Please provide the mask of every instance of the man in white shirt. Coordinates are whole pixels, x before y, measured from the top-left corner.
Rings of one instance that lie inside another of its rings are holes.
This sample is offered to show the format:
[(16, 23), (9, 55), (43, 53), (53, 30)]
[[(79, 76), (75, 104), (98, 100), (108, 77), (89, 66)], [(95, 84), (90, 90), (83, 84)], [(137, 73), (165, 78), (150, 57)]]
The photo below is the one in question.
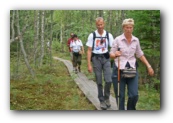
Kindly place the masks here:
[[(98, 89), (98, 96), (100, 103), (100, 105), (101, 109), (105, 110), (111, 106), (109, 101), (110, 91), (112, 81), (111, 74), (111, 65), (110, 61), (109, 56), (108, 46), (112, 47), (113, 38), (112, 34), (108, 33), (104, 29), (104, 20), (102, 17), (98, 17), (97, 19), (96, 17), (96, 24), (97, 30), (94, 31), (94, 33), (91, 33), (88, 38), (88, 40), (86, 44), (88, 46), (87, 55), (87, 60), (88, 70), (90, 73), (94, 70), (95, 75), (96, 77), (96, 81)], [(103, 92), (102, 77), (102, 71), (103, 73), (103, 74), (105, 82), (104, 90)], [(91, 66), (91, 62), (92, 60), (92, 64)], [(93, 64), (93, 68), (92, 66)]]

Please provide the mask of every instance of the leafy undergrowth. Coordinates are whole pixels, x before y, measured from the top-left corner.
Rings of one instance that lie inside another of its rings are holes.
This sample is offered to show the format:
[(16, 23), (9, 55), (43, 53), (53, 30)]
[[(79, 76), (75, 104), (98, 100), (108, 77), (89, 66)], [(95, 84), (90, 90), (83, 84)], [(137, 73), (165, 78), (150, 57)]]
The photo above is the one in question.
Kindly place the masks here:
[(95, 110), (95, 108), (88, 100), (77, 86), (70, 76), (64, 64), (61, 62), (56, 61), (56, 62), (52, 68), (49, 66), (44, 66), (37, 71), (36, 72), (37, 74), (35, 79), (32, 79), (29, 74), (28, 76), (27, 74), (18, 80), (14, 79), (11, 79), (10, 84), (10, 109), (13, 110)]
[(160, 93), (154, 89), (148, 89), (144, 88), (144, 84), (143, 86), (139, 88), (139, 99), (137, 105), (137, 110), (160, 110)]

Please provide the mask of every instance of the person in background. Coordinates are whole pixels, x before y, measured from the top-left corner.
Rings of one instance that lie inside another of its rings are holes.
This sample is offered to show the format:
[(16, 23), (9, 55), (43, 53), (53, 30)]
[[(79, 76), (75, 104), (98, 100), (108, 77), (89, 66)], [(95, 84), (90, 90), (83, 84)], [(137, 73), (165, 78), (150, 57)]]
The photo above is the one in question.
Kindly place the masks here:
[(81, 68), (80, 65), (81, 67), (82, 54), (84, 54), (84, 48), (81, 40), (79, 39), (78, 38), (76, 34), (74, 34), (72, 39), (74, 40), (70, 43), (70, 47), (73, 54), (73, 62), (75, 70), (75, 73), (81, 72)]
[[(96, 30), (88, 36), (88, 40), (86, 44), (87, 47), (88, 45), (87, 56), (87, 60), (88, 70), (91, 74), (94, 69), (95, 77), (96, 75), (96, 80), (98, 92), (98, 98), (100, 102), (100, 108), (104, 110), (105, 110), (111, 106), (109, 98), (110, 96), (110, 90), (112, 82), (111, 73), (111, 65), (109, 55), (108, 46), (112, 47), (113, 38), (112, 34), (108, 33), (108, 36), (106, 35), (108, 31), (104, 30), (105, 23), (103, 18), (102, 17), (98, 17), (97, 19), (96, 17), (96, 24), (97, 30)], [(103, 73), (105, 83), (103, 87), (102, 80), (102, 75)], [(94, 33), (96, 38), (94, 40)], [(92, 64), (91, 66), (91, 62), (92, 60)], [(109, 36), (109, 40), (108, 38)]]
[[(118, 56), (120, 60), (120, 67), (119, 65), (120, 70), (120, 74), (121, 74), (120, 78), (119, 101), (119, 110), (125, 110), (125, 89), (127, 84), (128, 97), (127, 106), (127, 110), (136, 110), (136, 106), (138, 99), (138, 77), (137, 66), (136, 57), (138, 58), (146, 65), (148, 72), (149, 75), (152, 76), (154, 75), (154, 72), (151, 66), (144, 55), (143, 51), (141, 50), (140, 43), (138, 38), (132, 35), (132, 34), (134, 27), (134, 20), (130, 18), (129, 19), (125, 19), (122, 24), (123, 32), (124, 33), (119, 36), (117, 36), (113, 42), (112, 47), (110, 51), (110, 57), (114, 59), (114, 62), (112, 75), (113, 85), (115, 94), (117, 101), (118, 95), (117, 97), (118, 89), (118, 81), (117, 77), (118, 71)], [(121, 76), (124, 74), (123, 70), (127, 68), (131, 68), (135, 70), (136, 71), (134, 76), (131, 78)]]
[(70, 37), (67, 42), (67, 47), (69, 48), (70, 56), (73, 67), (73, 72), (75, 70), (73, 60), (73, 55), (71, 50), (70, 45), (73, 40), (72, 38), (73, 38), (74, 33), (72, 33), (71, 32)]

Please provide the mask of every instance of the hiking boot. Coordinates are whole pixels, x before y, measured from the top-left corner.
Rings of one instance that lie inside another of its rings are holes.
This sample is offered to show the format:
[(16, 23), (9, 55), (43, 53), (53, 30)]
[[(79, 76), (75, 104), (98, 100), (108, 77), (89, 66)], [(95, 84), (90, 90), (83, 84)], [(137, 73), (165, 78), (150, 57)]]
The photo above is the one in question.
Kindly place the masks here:
[(81, 71), (81, 69), (79, 65), (78, 69), (80, 73)]
[(105, 99), (105, 103), (108, 108), (111, 106), (110, 101), (108, 98), (106, 101)]
[(78, 70), (76, 68), (75, 71), (76, 75), (78, 72)]
[(102, 110), (106, 110), (107, 108), (107, 107), (104, 101), (102, 102), (100, 102), (100, 107)]

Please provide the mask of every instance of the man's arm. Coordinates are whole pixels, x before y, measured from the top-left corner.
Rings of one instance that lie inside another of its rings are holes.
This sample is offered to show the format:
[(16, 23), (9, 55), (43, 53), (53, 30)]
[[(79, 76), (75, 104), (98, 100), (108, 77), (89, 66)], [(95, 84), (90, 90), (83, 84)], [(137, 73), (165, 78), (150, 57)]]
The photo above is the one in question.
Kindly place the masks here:
[(88, 47), (87, 54), (87, 60), (88, 70), (91, 74), (92, 70), (91, 61), (92, 49), (91, 47)]

